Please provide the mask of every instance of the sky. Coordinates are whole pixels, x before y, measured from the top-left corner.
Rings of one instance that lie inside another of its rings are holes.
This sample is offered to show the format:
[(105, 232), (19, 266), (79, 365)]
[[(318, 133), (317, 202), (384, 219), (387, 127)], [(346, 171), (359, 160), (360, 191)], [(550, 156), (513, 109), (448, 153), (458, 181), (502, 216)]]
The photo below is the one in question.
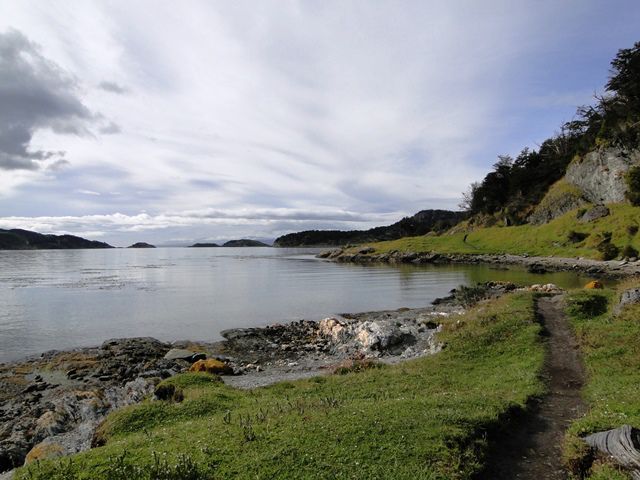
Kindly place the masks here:
[(592, 0), (304, 1), (276, 0), (196, 1), (0, 0), (0, 228), (23, 228), (46, 233), (70, 233), (124, 247), (139, 240), (165, 246), (243, 238), (272, 239), (286, 233), (309, 229), (362, 229), (394, 222), (425, 208), (456, 209), (469, 183), (482, 179), (500, 154), (516, 155), (524, 147), (535, 147), (573, 117), (577, 106), (593, 102), (593, 94), (602, 92), (615, 52), (640, 40), (640, 3), (635, 0)]

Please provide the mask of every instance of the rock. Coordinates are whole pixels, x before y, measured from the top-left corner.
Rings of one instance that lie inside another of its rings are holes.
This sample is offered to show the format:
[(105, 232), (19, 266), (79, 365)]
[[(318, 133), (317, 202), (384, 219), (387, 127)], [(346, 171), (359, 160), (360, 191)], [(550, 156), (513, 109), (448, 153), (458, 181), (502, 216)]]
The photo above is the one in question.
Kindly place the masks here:
[(594, 221), (594, 220), (608, 216), (610, 212), (609, 208), (603, 205), (597, 205), (588, 210), (580, 217), (579, 221), (583, 223)]
[(625, 175), (629, 168), (640, 163), (640, 150), (626, 150), (618, 148), (604, 148), (587, 154), (580, 160), (574, 161), (568, 166), (565, 177), (567, 182), (580, 188), (584, 197), (590, 202), (596, 204), (616, 203), (625, 201), (625, 194), (627, 190)]
[(233, 374), (233, 369), (228, 365), (218, 360), (213, 359), (197, 360), (189, 369), (190, 372), (204, 372), (212, 374)]
[(362, 255), (367, 255), (375, 252), (375, 249), (372, 247), (362, 247), (364, 248), (360, 248), (356, 253)]
[(530, 273), (537, 274), (541, 274), (548, 273), (548, 270), (543, 265), (538, 263), (535, 263), (528, 266), (527, 271)]
[(49, 437), (66, 431), (69, 427), (69, 423), (63, 414), (59, 412), (50, 410), (42, 414), (36, 421), (36, 426), (34, 434), (35, 441), (41, 441)]
[(41, 442), (32, 448), (27, 454), (25, 458), (25, 465), (30, 463), (34, 461), (48, 459), (62, 456), (66, 453), (64, 447), (57, 443)]
[(635, 289), (630, 289), (623, 292), (621, 296), (618, 308), (620, 309), (626, 305), (636, 304), (640, 303), (640, 288), (633, 288)]
[(206, 353), (200, 353), (185, 349), (181, 349), (173, 348), (164, 355), (164, 359), (169, 360), (184, 360), (193, 363), (199, 360), (206, 359)]
[(587, 289), (603, 289), (604, 287), (602, 283), (599, 281), (595, 280), (586, 284), (584, 288)]

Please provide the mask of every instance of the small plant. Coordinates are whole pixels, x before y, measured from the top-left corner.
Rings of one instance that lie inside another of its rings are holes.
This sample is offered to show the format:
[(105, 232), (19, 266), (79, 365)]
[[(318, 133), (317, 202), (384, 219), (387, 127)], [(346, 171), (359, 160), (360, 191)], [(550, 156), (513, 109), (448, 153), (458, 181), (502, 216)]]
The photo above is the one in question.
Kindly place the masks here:
[(599, 245), (597, 249), (601, 255), (602, 260), (606, 260), (605, 261), (614, 259), (618, 256), (619, 252), (619, 248), (610, 242), (606, 242)]
[(597, 249), (600, 254), (602, 260), (611, 260), (617, 257), (619, 253), (619, 248), (612, 243), (611, 242), (612, 236), (612, 232), (602, 232), (599, 236), (599, 242), (597, 245)]
[(637, 258), (639, 254), (637, 249), (630, 245), (626, 245), (621, 251), (621, 255), (626, 258)]
[(630, 236), (635, 236), (637, 233), (639, 229), (638, 225), (628, 225), (626, 228), (627, 234)]
[(628, 170), (625, 176), (625, 180), (627, 187), (627, 191), (625, 195), (632, 205), (636, 206), (640, 206), (640, 166), (634, 166)]
[(589, 235), (588, 233), (579, 232), (572, 230), (567, 234), (567, 238), (569, 242), (574, 243), (579, 243), (585, 240)]
[(156, 388), (154, 394), (157, 399), (165, 401), (178, 403), (184, 401), (184, 394), (182, 389), (177, 387), (172, 384), (160, 383)]

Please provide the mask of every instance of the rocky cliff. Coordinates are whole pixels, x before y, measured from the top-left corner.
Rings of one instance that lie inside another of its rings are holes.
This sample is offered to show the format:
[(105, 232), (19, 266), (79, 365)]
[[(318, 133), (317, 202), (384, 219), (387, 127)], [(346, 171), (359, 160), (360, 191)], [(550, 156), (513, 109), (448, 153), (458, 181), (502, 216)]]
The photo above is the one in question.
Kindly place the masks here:
[(640, 164), (640, 149), (629, 150), (617, 148), (607, 148), (590, 152), (580, 159), (576, 159), (568, 166), (565, 178), (566, 182), (577, 187), (581, 190), (583, 198), (589, 202), (596, 204), (616, 203), (625, 201), (625, 194), (627, 190), (625, 175), (631, 166)]

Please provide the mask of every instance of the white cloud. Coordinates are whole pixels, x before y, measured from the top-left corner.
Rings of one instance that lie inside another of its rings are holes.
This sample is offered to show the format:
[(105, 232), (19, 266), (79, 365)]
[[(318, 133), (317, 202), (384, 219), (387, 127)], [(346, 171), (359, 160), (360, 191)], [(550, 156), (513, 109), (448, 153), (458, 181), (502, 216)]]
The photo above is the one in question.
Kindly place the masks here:
[[(523, 72), (533, 72), (536, 56), (555, 48), (588, 7), (583, 2), (537, 2), (535, 8), (525, 2), (490, 1), (424, 2), (200, 1), (72, 2), (0, 1), (0, 31), (11, 26), (42, 47), (41, 54), (78, 79), (86, 108), (104, 115), (103, 134), (90, 137), (61, 136), (49, 131), (38, 131), (31, 140), (34, 148), (47, 151), (64, 150), (72, 163), (61, 169), (38, 172), (9, 172), (0, 176), (0, 196), (20, 209), (0, 208), (0, 215), (59, 219), (62, 212), (83, 219), (78, 229), (112, 232), (128, 229), (168, 229), (170, 224), (226, 225), (226, 231), (266, 232), (264, 223), (279, 221), (272, 212), (290, 211), (350, 212), (359, 217), (409, 214), (424, 208), (454, 208), (469, 182), (480, 178), (502, 148), (498, 145), (513, 128), (509, 110), (518, 102), (540, 110), (546, 103), (563, 104), (577, 93), (559, 88), (550, 100), (537, 93), (521, 98)], [(108, 222), (105, 215), (95, 228), (86, 226), (91, 213), (125, 212), (127, 220)], [(239, 212), (244, 209), (252, 215), (214, 215), (215, 219), (162, 213), (196, 211)], [(318, 223), (339, 226), (350, 221), (320, 214)], [(79, 190), (116, 194), (88, 195), (84, 204), (75, 201)], [(150, 211), (147, 218), (135, 214), (142, 209)]]

